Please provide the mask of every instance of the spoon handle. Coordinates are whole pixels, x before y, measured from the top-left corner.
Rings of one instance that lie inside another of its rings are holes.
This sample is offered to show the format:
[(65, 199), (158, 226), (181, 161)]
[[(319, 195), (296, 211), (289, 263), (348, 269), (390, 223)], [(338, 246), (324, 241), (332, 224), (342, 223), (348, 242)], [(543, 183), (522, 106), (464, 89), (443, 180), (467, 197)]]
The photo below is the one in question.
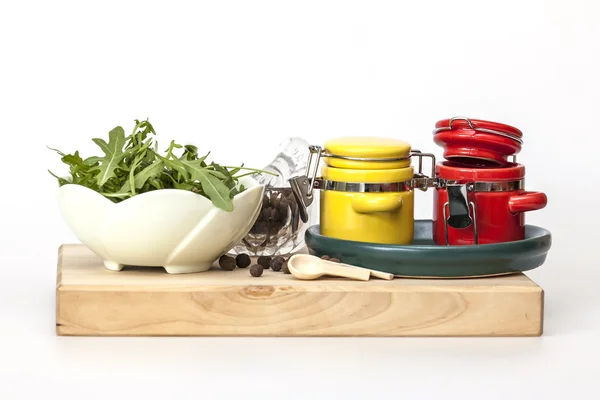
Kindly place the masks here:
[(321, 263), (321, 267), (324, 273), (328, 275), (341, 277), (364, 281), (369, 281), (371, 274), (369, 270), (330, 262), (322, 261)]
[(379, 271), (369, 269), (370, 273), (370, 275), (381, 279), (388, 280), (393, 280), (394, 276), (393, 274)]
[(364, 267), (355, 266), (348, 264), (340, 264), (351, 268), (363, 269), (369, 271), (370, 275), (381, 279), (387, 280), (391, 280), (395, 279), (393, 274), (375, 270), (366, 268)]

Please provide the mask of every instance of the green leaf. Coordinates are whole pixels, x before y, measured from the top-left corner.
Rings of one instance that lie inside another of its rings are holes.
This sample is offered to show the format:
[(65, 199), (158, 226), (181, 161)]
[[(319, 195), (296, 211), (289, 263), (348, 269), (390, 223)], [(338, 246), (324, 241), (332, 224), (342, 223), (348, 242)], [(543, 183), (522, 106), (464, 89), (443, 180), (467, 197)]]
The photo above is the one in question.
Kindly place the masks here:
[(135, 189), (141, 189), (149, 179), (154, 178), (160, 175), (164, 167), (163, 161), (156, 161), (155, 163), (145, 168), (136, 174), (133, 182), (129, 179), (125, 181), (125, 182), (118, 192), (119, 194), (131, 193), (135, 196)]
[[(209, 165), (216, 170), (211, 172), (212, 174), (222, 179), (224, 184), (231, 190), (236, 186), (237, 180), (233, 175), (232, 171), (229, 171), (227, 168), (213, 162)], [(231, 194), (230, 192), (230, 197), (234, 197)]]
[(153, 178), (149, 180), (150, 185), (153, 187), (157, 189), (164, 189), (164, 185), (162, 181), (160, 179), (156, 178)]
[(233, 197), (238, 194), (241, 193), (246, 189), (243, 184), (239, 184), (241, 185), (234, 187), (231, 191), (231, 196)]
[(90, 165), (86, 165), (83, 160), (80, 156), (78, 150), (73, 154), (68, 154), (63, 156), (61, 160), (64, 163), (70, 166), (70, 171), (73, 173), (81, 171), (90, 171)]
[[(131, 167), (129, 168), (123, 168), (129, 170), (129, 184), (132, 195), (135, 195), (135, 189), (139, 189), (144, 183), (138, 186), (135, 181), (136, 177), (136, 171), (139, 166), (143, 163), (143, 159), (147, 157), (147, 150), (150, 146), (152, 142), (149, 140), (142, 145), (139, 149)], [(141, 168), (143, 169), (149, 167), (145, 166)]]
[(141, 188), (145, 184), (148, 179), (156, 177), (160, 175), (163, 170), (164, 166), (163, 161), (156, 161), (156, 162), (147, 167), (140, 172), (135, 176), (135, 185), (136, 189)]
[[(192, 160), (196, 160), (198, 155), (198, 149), (196, 146), (187, 144), (189, 145), (184, 146), (185, 150), (181, 157), (183, 159)], [(204, 157), (205, 159), (208, 155), (208, 154)]]
[(58, 180), (59, 186), (59, 187), (68, 184), (69, 184), (72, 183), (67, 180), (54, 174), (54, 173), (49, 170), (47, 171)]
[(233, 203), (230, 197), (230, 190), (225, 186), (223, 182), (214, 176), (210, 174), (204, 174), (206, 175), (201, 175), (199, 180), (205, 193), (211, 200), (215, 206), (222, 209), (226, 211), (233, 211)]
[(126, 198), (131, 197), (131, 193), (129, 192), (102, 192), (100, 191), (99, 193), (108, 198)]
[(65, 155), (64, 153), (57, 149), (46, 146), (49, 149), (54, 151), (58, 153), (61, 157)]
[(179, 173), (182, 178), (182, 179), (187, 180), (189, 179), (189, 174), (184, 164), (178, 159), (168, 159), (157, 154), (156, 155), (167, 167), (171, 168)]
[(174, 188), (184, 190), (192, 190), (195, 186), (189, 183), (180, 183), (174, 182)]
[(132, 165), (129, 169), (129, 180), (124, 183), (120, 191), (122, 191), (129, 183), (129, 191), (131, 192), (132, 196), (135, 195), (135, 171), (141, 162), (141, 161), (143, 154), (138, 154), (135, 158)]
[(204, 192), (214, 205), (226, 211), (233, 211), (233, 204), (229, 194), (230, 190), (223, 182), (213, 175), (212, 176), (205, 167), (202, 167), (202, 160), (196, 160), (192, 161), (186, 160), (180, 160), (189, 172), (192, 179), (199, 181)]
[(101, 149), (105, 153), (104, 157), (91, 157), (86, 160), (86, 163), (94, 162), (98, 162), (101, 164), (91, 170), (99, 172), (96, 178), (99, 186), (102, 187), (110, 178), (115, 177), (115, 170), (125, 155), (123, 151), (126, 141), (125, 134), (122, 127), (118, 126), (109, 132), (109, 141), (107, 144), (103, 139), (95, 138), (93, 140)]
[(243, 164), (239, 167), (233, 168), (233, 169), (228, 172), (233, 176), (241, 170), (243, 166)]
[(172, 140), (169, 147), (166, 151), (166, 158), (169, 158), (173, 156), (173, 150), (176, 148), (182, 148), (183, 146), (179, 144), (178, 144), (173, 140)]
[(189, 174), (192, 180), (200, 180), (199, 176), (207, 174), (205, 167), (202, 166), (200, 160), (196, 160), (192, 161), (183, 159), (178, 160), (184, 167)]
[(135, 122), (136, 124), (131, 135), (129, 136), (129, 140), (126, 146), (136, 146), (143, 142), (146, 138), (149, 133), (156, 134), (153, 127), (147, 119), (144, 121), (140, 121), (136, 119)]
[(226, 180), (230, 178), (223, 173), (215, 170), (207, 170), (208, 173), (214, 176), (223, 180)]

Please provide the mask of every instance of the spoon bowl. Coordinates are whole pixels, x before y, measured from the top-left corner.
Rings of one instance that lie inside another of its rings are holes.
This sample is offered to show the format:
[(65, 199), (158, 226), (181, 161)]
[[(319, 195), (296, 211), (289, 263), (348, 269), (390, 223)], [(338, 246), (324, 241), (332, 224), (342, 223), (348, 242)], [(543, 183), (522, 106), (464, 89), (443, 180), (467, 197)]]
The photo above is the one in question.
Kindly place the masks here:
[(384, 273), (379, 271), (374, 271), (369, 269), (321, 259), (315, 256), (302, 254), (297, 254), (288, 259), (288, 267), (291, 273), (295, 278), (303, 280), (315, 280), (325, 275), (348, 278), (356, 280), (367, 281), (373, 276), (388, 280), (393, 279), (393, 274)]

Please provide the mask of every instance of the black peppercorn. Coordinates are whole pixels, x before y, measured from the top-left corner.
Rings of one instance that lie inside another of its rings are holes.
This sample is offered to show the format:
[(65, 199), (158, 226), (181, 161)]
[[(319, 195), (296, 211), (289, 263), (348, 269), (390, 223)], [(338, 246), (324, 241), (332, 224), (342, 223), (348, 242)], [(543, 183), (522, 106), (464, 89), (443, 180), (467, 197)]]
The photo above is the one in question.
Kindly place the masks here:
[(289, 204), (287, 200), (283, 199), (284, 200), (281, 200), (279, 204), (275, 206), (281, 216), (283, 216), (283, 218), (284, 220), (288, 213), (288, 208)]
[(269, 206), (270, 204), (269, 197), (265, 194), (263, 197), (262, 208), (265, 208)]
[(261, 265), (264, 269), (268, 269), (270, 267), (271, 257), (269, 256), (260, 256), (257, 261), (259, 265)]
[(320, 259), (326, 260), (330, 260), (330, 257), (328, 255), (324, 255), (320, 257), (322, 258)]
[(271, 262), (271, 269), (274, 271), (279, 271), (282, 269), (282, 265), (285, 263), (285, 259), (283, 257), (279, 256), (276, 256)]
[(280, 214), (278, 210), (274, 208), (272, 209), (271, 210), (271, 214), (270, 216), (273, 221), (279, 221), (280, 219)]
[(329, 261), (337, 263), (341, 263), (340, 259), (336, 258), (330, 258)]
[(246, 254), (238, 254), (236, 258), (236, 263), (239, 268), (244, 268), (248, 267), (251, 263), (251, 261), (250, 257)]
[(282, 266), (282, 270), (284, 274), (289, 274), (291, 273), (288, 266), (288, 262), (286, 261), (285, 261)]
[(256, 233), (259, 234), (264, 234), (268, 233), (269, 227), (267, 222), (262, 220), (259, 220), (254, 226), (256, 229)]
[(263, 220), (267, 220), (271, 217), (272, 209), (273, 208), (268, 207), (267, 208), (263, 208), (263, 209), (261, 212), (261, 217)]
[(255, 264), (250, 267), (250, 274), (254, 277), (259, 277), (261, 276), (263, 272), (263, 268), (262, 266), (258, 264)]
[(234, 270), (236, 266), (236, 262), (234, 258), (226, 255), (224, 255), (220, 257), (219, 262), (220, 268), (227, 271), (231, 271)]

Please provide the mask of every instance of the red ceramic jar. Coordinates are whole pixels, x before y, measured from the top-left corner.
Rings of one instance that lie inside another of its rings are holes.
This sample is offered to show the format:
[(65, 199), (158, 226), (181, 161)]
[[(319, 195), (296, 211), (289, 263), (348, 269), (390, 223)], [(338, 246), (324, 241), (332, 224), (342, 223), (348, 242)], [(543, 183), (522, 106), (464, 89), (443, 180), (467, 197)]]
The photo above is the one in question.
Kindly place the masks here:
[(508, 125), (495, 122), (459, 117), (439, 121), (435, 124), (434, 137), (434, 142), (444, 149), (443, 157), (457, 164), (462, 164), (471, 166), (492, 167), (504, 166), (508, 165), (508, 156), (514, 156), (521, 151), (523, 133), (518, 129)]
[(525, 166), (509, 162), (505, 168), (476, 168), (458, 165), (446, 161), (436, 164), (436, 176), (437, 186), (434, 192), (433, 237), (437, 245), (461, 245), (484, 244), (522, 240), (524, 239), (524, 212), (545, 208), (547, 201), (545, 193), (526, 191), (524, 187)]

